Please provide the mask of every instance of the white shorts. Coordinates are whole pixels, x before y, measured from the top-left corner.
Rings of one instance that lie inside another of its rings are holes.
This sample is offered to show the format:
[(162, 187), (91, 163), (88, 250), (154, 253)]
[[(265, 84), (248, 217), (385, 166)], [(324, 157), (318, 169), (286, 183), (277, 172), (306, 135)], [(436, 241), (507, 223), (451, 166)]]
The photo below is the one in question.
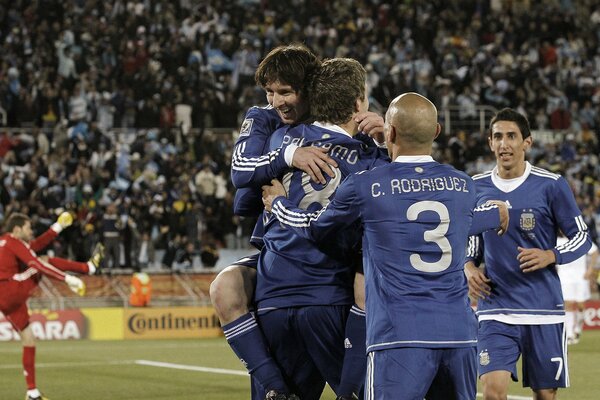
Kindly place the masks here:
[(561, 285), (564, 301), (583, 302), (590, 299), (591, 295), (590, 290), (589, 281), (585, 280), (570, 280), (566, 281), (561, 281)]

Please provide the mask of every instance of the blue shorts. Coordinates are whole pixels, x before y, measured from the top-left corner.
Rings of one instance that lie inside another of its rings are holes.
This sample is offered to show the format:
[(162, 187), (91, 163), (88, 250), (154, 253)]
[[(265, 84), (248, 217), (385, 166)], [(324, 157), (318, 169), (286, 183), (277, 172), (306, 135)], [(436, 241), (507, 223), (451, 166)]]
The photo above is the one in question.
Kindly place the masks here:
[(478, 337), (478, 372), (480, 376), (491, 371), (504, 370), (510, 372), (513, 380), (518, 381), (516, 366), (519, 356), (522, 355), (523, 387), (530, 387), (534, 390), (556, 388), (569, 386), (566, 344), (566, 335), (564, 324), (532, 325), (512, 325), (492, 320), (480, 321)]
[(258, 260), (260, 253), (256, 253), (241, 258), (232, 264), (233, 265), (240, 265), (251, 268), (256, 270), (258, 265)]
[(476, 370), (476, 347), (450, 348), (435, 348), (405, 347), (373, 351), (368, 354), (368, 361), (365, 394), (365, 400), (413, 400), (426, 398), (430, 400), (448, 400), (452, 399), (469, 400), (475, 399), (477, 379)]
[(286, 378), (291, 391), (299, 396), (303, 400), (319, 400), (326, 381), (335, 392), (340, 382), (345, 350), (344, 346), (345, 326), (350, 306), (301, 306), (303, 307), (274, 309), (258, 314), (258, 321), (267, 341), (273, 357), (279, 365)]

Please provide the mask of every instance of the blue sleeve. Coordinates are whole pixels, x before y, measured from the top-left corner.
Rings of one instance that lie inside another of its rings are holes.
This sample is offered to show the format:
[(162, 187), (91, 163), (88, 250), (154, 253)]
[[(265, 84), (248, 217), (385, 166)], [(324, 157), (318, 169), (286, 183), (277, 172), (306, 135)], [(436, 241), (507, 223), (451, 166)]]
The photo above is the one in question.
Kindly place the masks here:
[(471, 261), (478, 267), (482, 262), (484, 253), (483, 244), (483, 240), (482, 235), (474, 235), (469, 237), (467, 249), (466, 254), (466, 262)]
[(477, 235), (484, 232), (488, 230), (497, 229), (500, 227), (500, 214), (498, 208), (498, 206), (489, 204), (483, 204), (477, 207), (473, 211), (473, 219), (469, 231), (469, 235)]
[(312, 241), (318, 242), (335, 232), (352, 225), (361, 218), (360, 212), (360, 208), (355, 189), (354, 175), (350, 175), (338, 188), (332, 200), (327, 206), (316, 212), (309, 212), (295, 207), (291, 201), (284, 197), (278, 197), (273, 203), (271, 211), (282, 224), (295, 232), (299, 236)]
[(284, 158), (283, 150), (279, 148), (269, 152), (271, 137), (280, 125), (279, 117), (268, 109), (253, 107), (247, 113), (241, 128), (239, 137), (234, 147), (232, 158), (231, 176), (232, 182), (236, 188), (255, 187), (268, 183), (282, 173), (288, 167)]
[(242, 188), (237, 190), (236, 190), (234, 198), (233, 211), (235, 215), (255, 217), (263, 212), (262, 194), (260, 188)]
[(566, 264), (576, 260), (586, 255), (592, 245), (592, 242), (588, 230), (572, 192), (566, 180), (561, 177), (556, 182), (549, 197), (550, 205), (556, 222), (558, 226), (569, 240), (565, 243), (552, 249), (555, 254), (557, 264)]

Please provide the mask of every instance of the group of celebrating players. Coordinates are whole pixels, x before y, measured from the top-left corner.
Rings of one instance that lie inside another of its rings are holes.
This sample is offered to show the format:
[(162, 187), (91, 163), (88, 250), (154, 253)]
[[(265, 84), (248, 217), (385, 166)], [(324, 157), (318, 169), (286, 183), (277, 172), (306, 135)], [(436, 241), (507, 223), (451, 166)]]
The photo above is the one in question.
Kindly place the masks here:
[[(510, 379), (517, 380), (516, 360), (523, 356), (523, 384), (532, 388), (536, 399), (555, 399), (558, 388), (569, 386), (563, 299), (555, 265), (573, 262), (586, 254), (593, 244), (566, 179), (527, 163), (525, 155), (533, 143), (527, 118), (512, 109), (501, 109), (491, 121), (488, 143), (498, 162), (493, 170), (473, 177), (431, 158), (432, 144), (441, 131), (434, 103), (416, 93), (402, 93), (390, 103), (385, 119), (369, 110), (365, 70), (355, 59), (337, 58), (322, 61), (305, 46), (294, 44), (274, 48), (259, 65), (254, 78), (266, 92), (269, 106), (252, 108), (246, 113), (232, 157), (232, 180), (236, 187), (235, 212), (240, 215), (259, 216), (251, 241), (260, 251), (223, 270), (211, 284), (211, 300), (220, 319), (226, 339), (252, 376), (253, 400), (319, 399), (327, 382), (340, 399), (475, 399), (477, 376), (482, 380), (484, 399), (506, 399)], [(64, 213), (46, 233), (33, 240), (30, 220), (23, 214), (12, 214), (5, 223), (5, 233), (0, 239), (0, 309), (22, 337), (27, 400), (44, 400), (35, 383), (35, 349), (26, 302), (42, 274), (65, 281), (74, 292), (83, 294), (85, 286), (80, 279), (63, 271), (94, 274), (104, 254), (100, 247), (86, 264), (35, 255), (73, 221)], [(472, 310), (469, 296), (479, 299), (476, 313)], [(559, 230), (566, 238), (557, 246)]]
[[(482, 380), (484, 399), (506, 399), (510, 379), (517, 380), (516, 362), (523, 356), (523, 384), (532, 388), (536, 399), (555, 399), (558, 388), (569, 386), (562, 294), (555, 264), (567, 264), (585, 255), (593, 243), (565, 178), (529, 164), (525, 156), (533, 143), (527, 118), (512, 109), (501, 109), (491, 121), (488, 142), (497, 162), (493, 170), (474, 177), (432, 160), (432, 143), (440, 132), (436, 107), (417, 92), (401, 94), (390, 103), (385, 119), (368, 111), (365, 70), (356, 60), (339, 58), (321, 61), (302, 44), (275, 47), (260, 64), (255, 75), (257, 83), (265, 89), (269, 105), (248, 110), (232, 155), (232, 180), (237, 189), (235, 211), (239, 215), (260, 215), (251, 241), (260, 251), (223, 270), (211, 284), (211, 300), (220, 318), (227, 341), (252, 375), (252, 399), (319, 399), (326, 381), (340, 399), (475, 399), (477, 376)], [(477, 312), (472, 311), (469, 296), (479, 299)], [(559, 230), (566, 236), (566, 243), (556, 245)]]

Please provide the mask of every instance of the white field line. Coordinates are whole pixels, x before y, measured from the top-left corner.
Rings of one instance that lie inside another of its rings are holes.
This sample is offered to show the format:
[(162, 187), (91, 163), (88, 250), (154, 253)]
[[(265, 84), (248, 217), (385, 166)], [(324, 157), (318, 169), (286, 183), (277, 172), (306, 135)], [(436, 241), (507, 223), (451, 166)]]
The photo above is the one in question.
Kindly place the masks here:
[[(72, 367), (110, 365), (130, 365), (132, 364), (175, 369), (203, 372), (230, 375), (245, 376), (249, 376), (248, 372), (239, 370), (223, 369), (189, 365), (178, 364), (145, 360), (126, 360), (122, 361), (109, 361), (73, 362), (41, 363), (36, 363), (36, 368), (58, 368), (63, 367), (67, 368)], [(22, 364), (10, 364), (8, 365), (0, 365), (0, 370), (13, 369), (18, 369), (22, 368)], [(531, 396), (508, 395), (508, 400), (532, 400)], [(482, 393), (477, 393), (477, 397), (483, 397)]]
[[(512, 395), (508, 395), (507, 399), (510, 400), (531, 400), (534, 398), (531, 396), (524, 396)], [(483, 394), (481, 393), (477, 393), (477, 397), (483, 397)]]
[(136, 360), (134, 364), (142, 365), (158, 367), (176, 369), (193, 371), (214, 373), (219, 374), (234, 375), (245, 376), (249, 376), (247, 371), (236, 370), (216, 368), (213, 368), (198, 366), (177, 364), (171, 363), (153, 361), (145, 360)]
[[(249, 376), (248, 372), (237, 370), (224, 369), (216, 368), (211, 368), (198, 366), (194, 366), (161, 362), (152, 361), (146, 360), (136, 360), (135, 363), (141, 365), (153, 366), (158, 367), (178, 369), (194, 371), (224, 374), (232, 375)], [(530, 400), (533, 398), (531, 396), (527, 397), (526, 396), (508, 395), (508, 400)], [(483, 394), (477, 392), (477, 397), (483, 397)]]
[[(59, 368), (63, 367), (67, 368), (72, 367), (77, 367), (112, 365), (128, 365), (135, 364), (135, 360), (124, 360), (122, 361), (94, 361), (84, 362), (86, 361), (78, 362), (62, 362), (36, 363), (36, 368)], [(6, 365), (0, 365), (0, 369), (19, 369), (23, 368), (22, 364), (10, 364)]]

